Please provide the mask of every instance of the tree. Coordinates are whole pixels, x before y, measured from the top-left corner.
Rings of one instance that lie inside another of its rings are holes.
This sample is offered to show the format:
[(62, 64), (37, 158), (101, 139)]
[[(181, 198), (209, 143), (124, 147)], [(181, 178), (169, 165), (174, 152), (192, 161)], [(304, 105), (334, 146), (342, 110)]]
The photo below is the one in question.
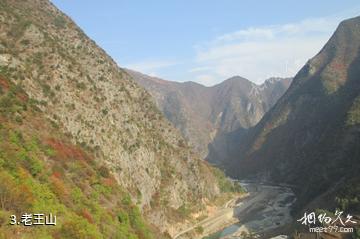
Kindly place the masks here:
[(9, 210), (7, 211), (13, 210), (17, 212), (21, 212), (29, 208), (33, 201), (33, 196), (29, 188), (24, 184), (19, 184), (21, 185), (16, 184), (13, 178), (9, 173), (2, 171), (0, 174), (0, 206), (2, 210)]

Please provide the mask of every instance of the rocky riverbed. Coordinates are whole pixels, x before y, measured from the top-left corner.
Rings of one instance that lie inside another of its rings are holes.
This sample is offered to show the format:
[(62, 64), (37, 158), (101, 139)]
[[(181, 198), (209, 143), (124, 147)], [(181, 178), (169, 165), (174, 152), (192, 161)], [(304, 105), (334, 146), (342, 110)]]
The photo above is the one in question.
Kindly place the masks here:
[[(242, 186), (249, 192), (249, 196), (238, 201), (234, 209), (234, 217), (238, 218), (239, 222), (205, 238), (210, 239), (234, 239), (241, 238), (246, 234), (251, 234), (263, 239), (270, 232), (291, 222), (292, 218), (290, 212), (291, 207), (296, 199), (294, 194), (290, 188), (286, 186), (273, 185), (269, 185), (251, 182), (241, 182)], [(286, 238), (286, 236), (281, 235), (281, 238)]]

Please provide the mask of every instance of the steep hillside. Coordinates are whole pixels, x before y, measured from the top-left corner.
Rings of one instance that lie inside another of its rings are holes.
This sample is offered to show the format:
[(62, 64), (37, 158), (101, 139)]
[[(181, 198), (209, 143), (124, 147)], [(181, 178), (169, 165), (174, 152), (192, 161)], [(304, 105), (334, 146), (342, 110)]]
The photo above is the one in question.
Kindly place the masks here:
[(257, 126), (248, 132), (246, 137), (238, 143), (238, 149), (232, 156), (231, 162), (227, 167), (228, 172), (237, 177), (255, 177), (293, 184), (299, 197), (298, 208), (304, 208), (309, 202), (313, 202), (310, 207), (325, 207), (332, 208), (336, 206), (353, 213), (360, 212), (359, 200), (360, 196), (360, 146), (360, 26), (360, 16), (341, 23), (331, 38), (321, 51), (303, 67), (295, 77), (289, 89), (273, 108), (267, 113)]
[(221, 164), (222, 160), (226, 154), (233, 140), (233, 134), (238, 131), (242, 131), (257, 124), (261, 118), (275, 103), (279, 99), (289, 86), (291, 79), (272, 78), (267, 80), (261, 85), (257, 85), (243, 78), (236, 76), (212, 87), (208, 87), (192, 82), (181, 83), (166, 81), (161, 79), (148, 76), (131, 70), (126, 70), (135, 80), (138, 83), (150, 92), (155, 99), (158, 106), (165, 115), (182, 133), (189, 141), (192, 146), (212, 163)]
[[(46, 119), (38, 107), (38, 102), (30, 98), (22, 88), (0, 75), (0, 238), (72, 238), (94, 239), (101, 238), (134, 238), (159, 238), (149, 228), (142, 218), (138, 207), (132, 203), (128, 193), (116, 183), (116, 180), (105, 165), (97, 162), (92, 153), (79, 145), (72, 144), (53, 122)], [(24, 213), (36, 214), (37, 213), (51, 214), (56, 216), (56, 226), (44, 226), (30, 227), (9, 225), (10, 221), (10, 215), (16, 215), (18, 222)]]
[[(207, 165), (188, 147), (178, 131), (162, 116), (146, 91), (138, 86), (125, 71), (121, 70), (113, 60), (78, 28), (73, 21), (59, 11), (47, 0), (22, 1), (18, 0), (6, 0), (0, 2), (0, 74), (13, 84), (21, 87), (31, 99), (33, 99), (42, 115), (46, 118), (75, 145), (79, 145), (94, 155), (94, 161), (109, 168), (118, 183), (123, 186), (148, 220), (162, 231), (169, 230), (175, 222), (183, 219), (187, 212), (201, 208), (202, 204), (220, 193), (218, 179)], [(58, 146), (55, 140), (54, 147)]]

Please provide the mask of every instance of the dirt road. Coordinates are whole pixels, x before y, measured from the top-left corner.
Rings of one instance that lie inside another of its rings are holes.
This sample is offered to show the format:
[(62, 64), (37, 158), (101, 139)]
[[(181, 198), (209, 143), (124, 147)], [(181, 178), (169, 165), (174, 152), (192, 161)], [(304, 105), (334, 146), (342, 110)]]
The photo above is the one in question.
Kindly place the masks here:
[(182, 231), (173, 236), (173, 239), (178, 239), (185, 234), (193, 230), (198, 227), (202, 227), (204, 230), (203, 235), (208, 235), (217, 231), (227, 226), (235, 223), (238, 221), (234, 216), (234, 209), (235, 203), (238, 199), (238, 197), (237, 197), (230, 200), (224, 204), (225, 205), (210, 217), (207, 218)]

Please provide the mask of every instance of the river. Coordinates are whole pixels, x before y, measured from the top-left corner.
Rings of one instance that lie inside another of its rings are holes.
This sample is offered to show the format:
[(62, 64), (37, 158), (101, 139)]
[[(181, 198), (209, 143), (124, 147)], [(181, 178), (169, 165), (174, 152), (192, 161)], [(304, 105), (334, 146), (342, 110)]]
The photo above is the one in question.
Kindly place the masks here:
[[(234, 211), (234, 217), (238, 218), (239, 222), (230, 226), (229, 226), (222, 230), (205, 238), (208, 239), (231, 239), (242, 238), (241, 235), (245, 233), (250, 233), (258, 235), (262, 238), (268, 233), (291, 222), (292, 218), (290, 214), (291, 207), (295, 201), (296, 198), (292, 190), (286, 186), (262, 184), (258, 183), (241, 181), (240, 184), (249, 192), (249, 196), (238, 201), (233, 209)], [(284, 236), (280, 235), (276, 238), (287, 238)]]

